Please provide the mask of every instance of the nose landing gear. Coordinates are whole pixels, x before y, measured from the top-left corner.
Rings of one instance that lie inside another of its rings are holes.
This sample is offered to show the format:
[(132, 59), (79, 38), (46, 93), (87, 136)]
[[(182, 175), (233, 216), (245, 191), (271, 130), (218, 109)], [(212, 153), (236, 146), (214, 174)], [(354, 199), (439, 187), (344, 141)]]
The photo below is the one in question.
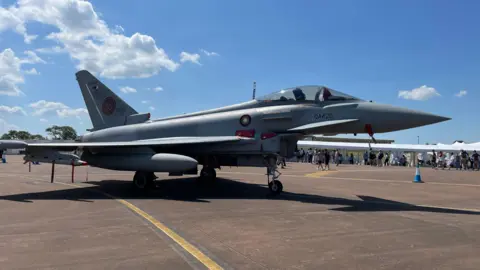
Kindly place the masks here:
[[(366, 124), (365, 127), (365, 131), (368, 133), (372, 140), (375, 145), (377, 143), (376, 140), (373, 135), (374, 135), (373, 129), (371, 124)], [(370, 143), (369, 141), (369, 147), (371, 151), (372, 149), (370, 145)]]
[(267, 183), (270, 191), (272, 195), (276, 195), (280, 194), (283, 190), (283, 185), (278, 179), (281, 174), (282, 173), (278, 171), (277, 166), (277, 158), (272, 156), (265, 158), (267, 169)]

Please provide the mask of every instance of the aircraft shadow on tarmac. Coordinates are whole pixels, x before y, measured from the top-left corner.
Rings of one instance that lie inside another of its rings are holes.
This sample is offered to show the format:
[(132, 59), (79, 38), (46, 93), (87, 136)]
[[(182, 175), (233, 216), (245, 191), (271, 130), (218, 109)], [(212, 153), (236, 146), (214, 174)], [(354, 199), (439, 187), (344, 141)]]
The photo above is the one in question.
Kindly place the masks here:
[(309, 194), (296, 193), (285, 191), (279, 196), (271, 196), (266, 185), (242, 182), (218, 177), (214, 184), (199, 184), (195, 178), (156, 180), (156, 187), (147, 194), (139, 194), (132, 191), (132, 183), (128, 181), (114, 180), (88, 181), (93, 186), (50, 191), (8, 195), (0, 197), (3, 200), (31, 203), (36, 200), (67, 200), (89, 202), (95, 200), (112, 199), (104, 194), (107, 193), (119, 199), (149, 199), (176, 200), (207, 203), (215, 199), (262, 199), (292, 201), (305, 203), (340, 206), (329, 210), (349, 212), (414, 211), (438, 213), (455, 214), (480, 215), (480, 211), (474, 211), (437, 207), (421, 206), (369, 196), (357, 195), (360, 200)]

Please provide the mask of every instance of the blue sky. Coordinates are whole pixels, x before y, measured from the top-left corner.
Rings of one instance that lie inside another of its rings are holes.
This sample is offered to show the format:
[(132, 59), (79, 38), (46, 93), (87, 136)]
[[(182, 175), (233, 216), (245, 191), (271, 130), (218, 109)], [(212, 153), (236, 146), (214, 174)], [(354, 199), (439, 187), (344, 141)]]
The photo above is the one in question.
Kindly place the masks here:
[[(123, 1), (71, 1), (37, 0), (25, 4), (14, 1), (1, 1), (0, 36), (0, 132), (13, 126), (43, 135), (45, 128), (53, 124), (74, 126), (80, 134), (91, 126), (74, 73), (82, 67), (97, 73), (102, 81), (140, 112), (152, 112), (153, 117), (161, 117), (217, 107), (245, 101), (251, 98), (252, 82), (257, 80), (257, 96), (295, 85), (322, 84), (357, 97), (453, 117), (451, 121), (415, 129), (378, 135), (377, 138), (389, 138), (401, 143), (416, 143), (419, 135), (421, 142), (437, 142), (450, 143), (457, 139), (473, 142), (480, 141), (479, 126), (475, 125), (478, 103), (477, 77), (480, 72), (478, 48), (480, 44), (478, 11), (480, 2), (472, 1), (290, 1), (263, 0), (259, 1), (143, 1), (139, 2)], [(136, 93), (122, 93), (121, 87), (135, 88)], [(399, 91), (418, 89), (415, 94), (407, 93), (399, 97)], [(462, 97), (454, 96), (461, 91), (467, 91)], [(159, 86), (163, 91), (152, 91)]]

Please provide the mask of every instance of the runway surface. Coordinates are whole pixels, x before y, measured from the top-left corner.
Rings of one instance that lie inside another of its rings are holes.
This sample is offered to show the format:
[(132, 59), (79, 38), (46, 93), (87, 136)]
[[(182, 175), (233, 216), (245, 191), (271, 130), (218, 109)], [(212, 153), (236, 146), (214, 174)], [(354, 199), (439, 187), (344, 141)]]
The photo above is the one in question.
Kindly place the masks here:
[(310, 164), (289, 163), (280, 176), (285, 192), (276, 197), (269, 196), (264, 168), (223, 168), (217, 172), (218, 180), (214, 185), (199, 185), (193, 177), (169, 177), (161, 173), (155, 190), (144, 197), (131, 193), (132, 173), (89, 168), (87, 181), (87, 167), (76, 167), (75, 172), (75, 183), (71, 184), (71, 167), (57, 165), (54, 184), (50, 183), (51, 164), (31, 165), (31, 173), (18, 156), (8, 156), (8, 164), (0, 164), (0, 264), (3, 269), (248, 269), (478, 269), (480, 262), (480, 189), (480, 172), (446, 171), (421, 168), (422, 184), (412, 183), (416, 168), (380, 167), (342, 165), (327, 172), (319, 171)]

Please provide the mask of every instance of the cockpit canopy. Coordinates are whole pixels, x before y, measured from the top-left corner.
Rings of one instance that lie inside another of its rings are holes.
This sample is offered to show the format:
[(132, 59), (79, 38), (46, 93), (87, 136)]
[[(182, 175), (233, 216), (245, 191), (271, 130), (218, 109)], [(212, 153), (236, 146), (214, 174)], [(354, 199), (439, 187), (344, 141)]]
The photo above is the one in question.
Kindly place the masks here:
[(256, 100), (267, 102), (272, 101), (286, 101), (309, 102), (318, 103), (328, 101), (339, 101), (356, 100), (360, 100), (360, 99), (337, 91), (323, 86), (300, 86), (286, 89), (263, 96)]

